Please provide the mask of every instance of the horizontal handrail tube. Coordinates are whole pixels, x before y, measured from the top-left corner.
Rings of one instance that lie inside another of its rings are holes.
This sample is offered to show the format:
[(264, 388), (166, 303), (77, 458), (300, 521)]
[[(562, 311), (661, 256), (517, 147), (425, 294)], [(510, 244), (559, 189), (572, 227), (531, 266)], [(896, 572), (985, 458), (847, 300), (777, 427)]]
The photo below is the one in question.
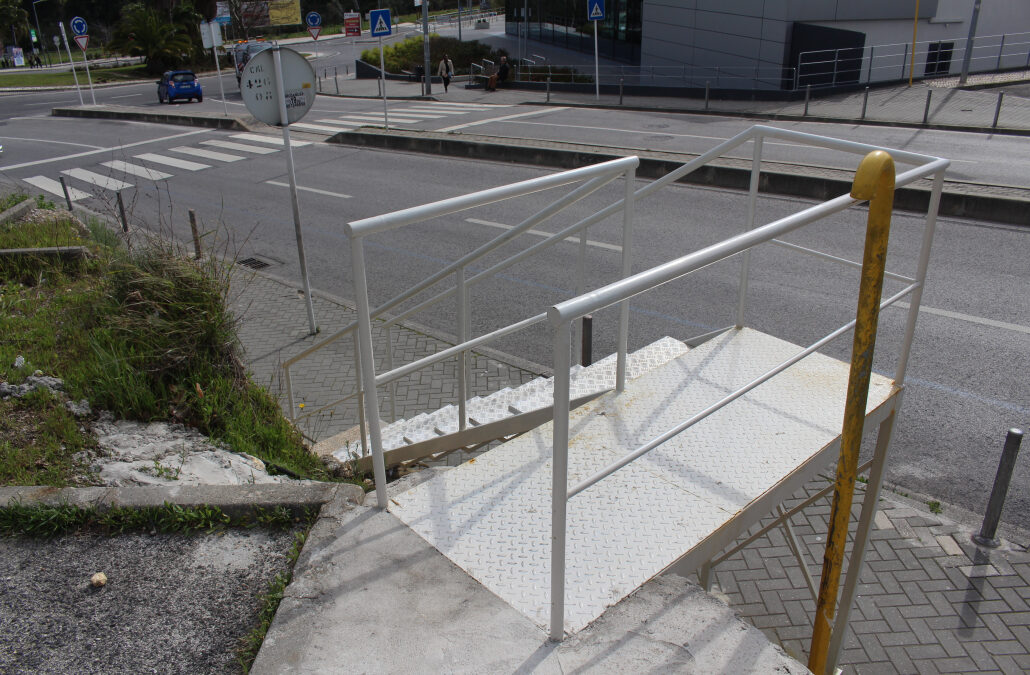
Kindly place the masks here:
[(522, 196), (606, 174), (620, 175), (629, 169), (638, 167), (639, 159), (634, 156), (621, 158), (597, 164), (481, 191), (470, 195), (464, 195), (347, 223), (344, 228), (348, 237), (366, 236), (375, 233), (391, 230), (405, 225), (515, 197)]
[[(825, 259), (858, 269), (862, 269), (862, 263), (850, 260), (813, 249), (805, 247), (778, 239), (771, 239), (770, 243), (777, 245), (809, 255)], [(884, 270), (884, 277), (908, 283), (916, 281), (915, 279)]]
[(881, 150), (889, 153), (895, 161), (900, 161), (908, 164), (921, 165), (940, 159), (932, 156), (863, 143), (823, 137), (812, 134), (762, 125), (757, 125), (753, 128), (763, 137), (771, 136), (783, 140), (798, 140), (810, 145), (864, 155), (876, 150)]
[[(583, 481), (570, 490), (568, 494), (569, 499), (669, 440), (692, 426), (770, 379), (854, 328), (858, 321), (852, 320), (752, 381), (711, 405), (679, 425), (663, 433), (654, 439)], [(919, 287), (920, 283), (914, 283), (880, 304), (880, 310), (893, 304)]]
[[(549, 321), (554, 325), (593, 313), (644, 292), (759, 244), (781, 236), (824, 217), (844, 210), (861, 201), (845, 194), (835, 198), (700, 250), (624, 279), (614, 282), (594, 291), (554, 305), (548, 311)], [(907, 184), (947, 166), (950, 162), (943, 158), (897, 175), (897, 186)]]
[(376, 375), (375, 382), (377, 387), (403, 377), (429, 365), (442, 361), (479, 346), (546, 320), (546, 312), (459, 344), (392, 370)]
[(402, 303), (434, 285), (474, 261), (492, 252), (511, 240), (577, 202), (589, 196), (604, 186), (617, 179), (620, 174), (605, 174), (591, 179), (556, 200), (516, 226), (492, 239), (439, 270), (420, 282), (380, 305), (371, 314), (371, 318), (377, 318), (384, 312)]

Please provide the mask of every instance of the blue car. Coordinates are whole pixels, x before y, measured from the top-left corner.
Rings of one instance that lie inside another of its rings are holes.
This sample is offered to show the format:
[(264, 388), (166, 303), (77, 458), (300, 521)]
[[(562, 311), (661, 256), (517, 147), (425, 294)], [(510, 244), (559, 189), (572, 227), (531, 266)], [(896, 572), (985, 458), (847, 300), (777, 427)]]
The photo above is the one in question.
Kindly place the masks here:
[(189, 100), (195, 98), (199, 102), (203, 102), (203, 91), (198, 79), (192, 71), (183, 70), (165, 72), (158, 82), (158, 98), (160, 103), (171, 103), (176, 99), (184, 99)]

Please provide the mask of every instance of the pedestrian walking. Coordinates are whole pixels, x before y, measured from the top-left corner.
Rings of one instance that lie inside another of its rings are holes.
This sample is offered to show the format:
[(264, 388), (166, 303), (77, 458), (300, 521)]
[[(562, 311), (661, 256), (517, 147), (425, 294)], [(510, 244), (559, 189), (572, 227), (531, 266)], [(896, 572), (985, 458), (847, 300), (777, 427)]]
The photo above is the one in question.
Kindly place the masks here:
[(505, 86), (509, 75), (509, 67), (506, 56), (502, 56), (501, 58), (499, 67), (497, 72), (498, 82), (499, 86)]
[(444, 85), (445, 93), (447, 92), (449, 84), (454, 74), (454, 67), (453, 63), (447, 54), (444, 55), (438, 66), (438, 75), (442, 80)]

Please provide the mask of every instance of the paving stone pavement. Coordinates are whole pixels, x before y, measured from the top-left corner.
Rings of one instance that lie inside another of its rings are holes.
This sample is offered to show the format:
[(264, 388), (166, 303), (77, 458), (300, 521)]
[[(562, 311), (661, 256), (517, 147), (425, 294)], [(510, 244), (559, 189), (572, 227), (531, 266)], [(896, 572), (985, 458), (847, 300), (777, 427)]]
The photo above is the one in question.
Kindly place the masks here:
[[(1022, 673), (1030, 671), (1030, 540), (1005, 543), (992, 552), (972, 545), (969, 517), (957, 519), (929, 512), (926, 506), (883, 490), (841, 660), (847, 673)], [(806, 662), (815, 602), (781, 527), (773, 529), (714, 568), (714, 589), (724, 594), (732, 607), (800, 661)], [(315, 293), (315, 312), (322, 329), (318, 338), (309, 336), (304, 300), (295, 286), (267, 275), (238, 270), (232, 278), (232, 305), (238, 315), (247, 364), (258, 382), (265, 384), (288, 406), (280, 364), (353, 321), (353, 309), (343, 300)], [(353, 350), (348, 337), (319, 356), (301, 361), (293, 370), (296, 404), (309, 409), (335, 400), (354, 387)], [(397, 414), (403, 418), (456, 401), (455, 365), (439, 364), (430, 372), (398, 383)], [(817, 581), (821, 567), (829, 504), (826, 496), (791, 519), (811, 574)], [(538, 373), (500, 358), (476, 354), (474, 394), (484, 393), (532, 380)], [(412, 326), (399, 326), (391, 332), (395, 366), (451, 345)], [(316, 416), (301, 426), (311, 436), (321, 439), (356, 424), (353, 401), (338, 412)], [(826, 480), (814, 480), (784, 505), (788, 509), (826, 486)], [(856, 494), (852, 528), (857, 520), (864, 492)], [(388, 417), (389, 406), (381, 399), (381, 408)]]

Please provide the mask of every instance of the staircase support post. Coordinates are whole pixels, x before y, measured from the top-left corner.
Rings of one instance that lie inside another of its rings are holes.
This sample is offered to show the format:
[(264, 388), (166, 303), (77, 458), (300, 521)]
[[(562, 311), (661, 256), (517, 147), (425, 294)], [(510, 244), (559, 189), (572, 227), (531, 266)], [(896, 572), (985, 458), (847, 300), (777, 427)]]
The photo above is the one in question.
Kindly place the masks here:
[[(467, 288), (465, 281), (465, 267), (459, 267), (455, 272), (456, 284), (457, 319), (458, 325), (457, 335), (459, 344), (465, 343), (469, 338), (469, 332)], [(464, 431), (467, 426), (468, 372), (468, 350), (462, 350), (458, 362), (458, 431)]]
[[(755, 136), (754, 143), (752, 165), (749, 188), (747, 231), (754, 229), (756, 214), (756, 204), (759, 185), (761, 160), (764, 139), (760, 136)], [(751, 248), (743, 252), (741, 259), (741, 272), (736, 325), (737, 329), (743, 328), (746, 310), (747, 292), (749, 283), (750, 261)]]
[[(625, 192), (623, 210), (622, 280), (632, 275), (632, 233), (634, 221), (635, 201), (635, 191), (634, 187), (636, 171), (635, 167), (627, 170), (625, 176)], [(629, 300), (624, 300), (620, 305), (618, 344), (616, 378), (616, 392), (622, 392), (625, 388), (629, 324)]]
[(568, 497), (568, 447), (571, 339), (571, 323), (563, 320), (555, 329), (553, 348), (554, 387), (553, 391), (552, 464), (551, 604), (549, 638), (560, 643), (564, 636), (564, 606), (566, 550), (566, 524)]
[(852, 198), (869, 201), (866, 237), (850, 372), (845, 407), (840, 452), (825, 551), (808, 666), (815, 675), (822, 675), (825, 671), (850, 515), (870, 383), (895, 183), (894, 161), (888, 153), (878, 150), (868, 154), (858, 168), (851, 193)]

